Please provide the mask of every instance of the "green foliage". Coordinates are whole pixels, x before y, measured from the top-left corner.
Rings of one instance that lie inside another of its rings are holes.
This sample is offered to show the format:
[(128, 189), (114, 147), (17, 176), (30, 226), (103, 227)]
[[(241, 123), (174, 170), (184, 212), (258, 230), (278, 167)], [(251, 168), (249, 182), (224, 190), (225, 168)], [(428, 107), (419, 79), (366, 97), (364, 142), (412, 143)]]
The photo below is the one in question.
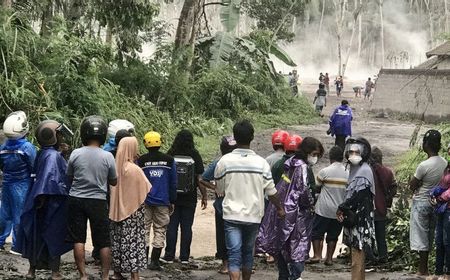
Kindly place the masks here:
[[(275, 1), (269, 0), (243, 0), (243, 6), (244, 10), (248, 15), (256, 20), (258, 29), (277, 31), (276, 40), (282, 40), (290, 42), (292, 41), (295, 35), (290, 29), (293, 18), (302, 15), (303, 11), (304, 11), (307, 0), (279, 0)], [(290, 9), (293, 3), (294, 4), (291, 10)], [(284, 17), (288, 14), (287, 18)]]
[(222, 25), (225, 27), (226, 32), (233, 32), (236, 27), (239, 21), (240, 12), (241, 4), (241, 0), (222, 0), (222, 6), (220, 10), (220, 17)]
[(253, 42), (254, 42), (257, 47), (268, 52), (272, 54), (287, 65), (293, 67), (297, 66), (293, 60), (277, 43), (272, 41), (273, 37), (273, 32), (269, 30), (256, 29), (251, 32), (248, 37)]

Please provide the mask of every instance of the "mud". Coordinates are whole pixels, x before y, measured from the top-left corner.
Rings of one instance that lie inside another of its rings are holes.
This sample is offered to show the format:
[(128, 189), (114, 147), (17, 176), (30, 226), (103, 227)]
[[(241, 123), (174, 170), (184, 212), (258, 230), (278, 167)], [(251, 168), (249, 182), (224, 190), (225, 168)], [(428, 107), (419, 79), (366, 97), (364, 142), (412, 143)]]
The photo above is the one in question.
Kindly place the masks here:
[[(191, 251), (193, 258), (190, 266), (186, 266), (176, 263), (165, 266), (163, 272), (153, 272), (146, 270), (141, 273), (141, 279), (174, 279), (185, 280), (228, 279), (228, 276), (217, 273), (220, 263), (212, 257), (215, 253), (215, 241), (214, 212), (211, 200), (206, 210), (197, 209), (193, 229), (194, 233)], [(405, 121), (401, 122), (388, 119), (381, 116), (371, 116), (367, 112), (370, 103), (360, 98), (354, 98), (353, 92), (344, 91), (344, 98), (349, 101), (355, 115), (353, 126), (353, 134), (366, 137), (372, 144), (381, 148), (384, 153), (384, 160), (385, 164), (393, 166), (400, 155), (409, 149), (409, 143), (416, 124)], [(285, 127), (289, 132), (298, 134), (302, 136), (312, 136), (318, 138), (323, 144), (326, 151), (334, 145), (334, 140), (325, 133), (328, 128), (328, 116), (336, 106), (340, 104), (341, 98), (336, 97), (333, 90), (324, 111), (325, 116), (319, 124), (304, 126), (293, 126)], [(302, 279), (328, 279), (339, 280), (350, 279), (349, 264), (345, 261), (339, 260), (333, 267), (327, 267), (322, 264), (308, 265)], [(28, 268), (27, 260), (4, 251), (0, 253), (0, 279), (24, 279)], [(366, 279), (421, 279), (415, 277), (407, 272), (389, 272), (392, 268), (388, 265), (383, 268), (372, 269), (366, 274)], [(253, 149), (262, 156), (267, 156), (273, 151), (270, 142), (271, 130), (258, 132), (253, 143)], [(275, 265), (267, 265), (263, 259), (256, 259), (256, 271), (252, 279), (259, 279), (264, 280), (277, 279), (277, 273)], [(78, 279), (72, 253), (71, 252), (63, 256), (63, 261), (61, 271), (65, 279)], [(87, 258), (87, 270), (90, 275), (91, 279), (99, 279), (99, 267), (95, 265), (92, 259)], [(317, 86), (313, 84), (305, 84), (301, 87), (312, 103), (313, 95)], [(327, 152), (315, 167), (315, 172), (328, 165), (328, 163)], [(51, 273), (44, 271), (38, 271), (36, 279), (49, 279)], [(93, 249), (89, 240), (86, 246), (88, 251)]]

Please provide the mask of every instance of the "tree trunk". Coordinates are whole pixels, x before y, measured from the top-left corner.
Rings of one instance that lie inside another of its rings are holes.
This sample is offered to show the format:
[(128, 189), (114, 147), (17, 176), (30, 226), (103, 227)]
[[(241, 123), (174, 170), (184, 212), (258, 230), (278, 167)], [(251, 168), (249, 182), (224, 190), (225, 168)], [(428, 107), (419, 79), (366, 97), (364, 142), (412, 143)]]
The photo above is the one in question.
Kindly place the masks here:
[(5, 8), (11, 8), (12, 6), (12, 0), (3, 0), (2, 3), (2, 7)]
[(112, 46), (112, 27), (110, 23), (107, 23), (106, 30), (106, 34), (105, 43), (110, 46)]
[(345, 62), (342, 67), (342, 73), (343, 77), (345, 75), (345, 71), (347, 67), (350, 55), (354, 37), (356, 30), (356, 26), (360, 13), (362, 6), (358, 5), (357, 4), (356, 0), (355, 1), (355, 9), (353, 13), (354, 20), (353, 23), (352, 31), (349, 44), (346, 55)]
[(322, 0), (322, 6), (320, 22), (319, 27), (318, 38), (320, 42), (321, 36), (322, 28), (324, 16), (325, 9), (325, 5), (326, 1), (324, 0)]
[(450, 27), (449, 11), (448, 7), (448, 3), (447, 1), (449, 0), (444, 0), (445, 17), (445, 25), (444, 29), (446, 33), (449, 33)]
[(185, 0), (180, 15), (177, 28), (175, 40), (175, 49), (183, 48), (190, 45), (192, 41), (194, 29), (196, 29), (195, 25), (198, 21), (199, 16), (203, 5), (205, 0)]
[(52, 1), (48, 0), (46, 5), (42, 14), (41, 20), (41, 24), (40, 35), (43, 36), (47, 36), (49, 31), (49, 26), (53, 18), (53, 5)]
[[(359, 61), (361, 57), (362, 41), (362, 15), (360, 15), (358, 21), (358, 51), (357, 53), (358, 59)], [(359, 3), (362, 8), (362, 0), (359, 0)]]
[(428, 14), (429, 32), (429, 37), (430, 35), (429, 42), (429, 48), (432, 48), (434, 44), (434, 34), (433, 15), (431, 4), (432, 6), (432, 4), (430, 0), (424, 0), (424, 3), (426, 7)]
[(379, 4), (380, 22), (380, 27), (381, 25), (380, 32), (381, 50), (381, 65), (382, 69), (384, 66), (385, 58), (385, 54), (384, 35), (384, 28), (383, 9), (383, 1), (385, 0), (379, 0)]
[(345, 12), (346, 0), (333, 0), (334, 5), (335, 9), (336, 31), (338, 52), (338, 74), (342, 76), (342, 41), (341, 43), (343, 29), (344, 17)]

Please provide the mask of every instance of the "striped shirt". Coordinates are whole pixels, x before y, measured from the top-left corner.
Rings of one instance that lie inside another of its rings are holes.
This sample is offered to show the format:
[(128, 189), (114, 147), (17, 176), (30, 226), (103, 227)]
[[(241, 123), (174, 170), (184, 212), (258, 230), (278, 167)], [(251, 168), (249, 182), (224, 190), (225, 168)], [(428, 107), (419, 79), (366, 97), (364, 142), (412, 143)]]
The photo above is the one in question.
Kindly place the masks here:
[(336, 219), (336, 213), (338, 206), (344, 202), (346, 186), (347, 186), (349, 174), (348, 170), (346, 170), (344, 165), (340, 162), (336, 162), (318, 172), (317, 178), (317, 182), (318, 186), (321, 186), (321, 191), (317, 202), (315, 208), (315, 213), (321, 216), (332, 219)]
[(272, 196), (277, 193), (272, 177), (270, 167), (266, 160), (258, 155), (253, 151), (249, 149), (235, 149), (234, 151), (222, 157), (217, 164), (214, 174), (216, 182), (218, 195), (224, 194), (223, 209), (223, 216), (224, 220), (234, 221), (246, 223), (260, 223), (264, 213), (264, 195)]

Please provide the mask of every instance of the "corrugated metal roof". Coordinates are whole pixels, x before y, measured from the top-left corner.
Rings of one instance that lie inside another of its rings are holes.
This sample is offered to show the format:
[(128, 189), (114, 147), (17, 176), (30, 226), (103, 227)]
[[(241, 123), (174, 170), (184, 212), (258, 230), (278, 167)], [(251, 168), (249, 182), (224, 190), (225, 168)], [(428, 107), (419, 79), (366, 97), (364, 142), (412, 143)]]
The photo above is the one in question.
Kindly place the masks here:
[(435, 48), (426, 53), (427, 58), (429, 58), (432, 56), (442, 56), (442, 55), (446, 56), (450, 56), (450, 41), (446, 41), (446, 42)]

